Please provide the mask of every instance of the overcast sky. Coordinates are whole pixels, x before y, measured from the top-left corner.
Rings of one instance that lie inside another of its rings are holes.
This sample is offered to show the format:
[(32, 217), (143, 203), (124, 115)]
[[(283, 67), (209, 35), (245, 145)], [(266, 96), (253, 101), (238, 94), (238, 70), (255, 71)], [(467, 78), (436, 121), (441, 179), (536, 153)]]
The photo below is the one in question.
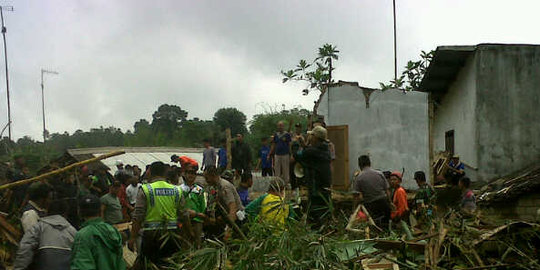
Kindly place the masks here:
[[(142, 118), (151, 119), (151, 114), (163, 103), (176, 104), (188, 111), (190, 118), (210, 119), (217, 108), (235, 106), (249, 116), (273, 108), (300, 106), (311, 109), (316, 96), (301, 96), (302, 84), (282, 84), (279, 70), (294, 67), (299, 59), (312, 59), (320, 45), (327, 43), (335, 44), (340, 51), (340, 60), (336, 63), (335, 80), (358, 81), (362, 86), (377, 87), (380, 81), (388, 81), (393, 75), (392, 0), (317, 1), (313, 0), (249, 0), (241, 1), (227, 0), (205, 1), (201, 0), (139, 1), (11, 0), (0, 3), (14, 6), (15, 11), (3, 14), (7, 28), (8, 58), (10, 71), (13, 136), (17, 138), (27, 135), (40, 140), (42, 131), (40, 68), (59, 71), (59, 76), (48, 75), (45, 80), (47, 127), (51, 133), (113, 125), (123, 129), (131, 129), (134, 122)], [(540, 1), (450, 0), (397, 0), (398, 58), (400, 68), (410, 59), (415, 59), (421, 50), (431, 50), (440, 45), (470, 45), (489, 42), (512, 43), (540, 43), (538, 32)], [(0, 126), (7, 123), (4, 67), (1, 60), (0, 93)]]

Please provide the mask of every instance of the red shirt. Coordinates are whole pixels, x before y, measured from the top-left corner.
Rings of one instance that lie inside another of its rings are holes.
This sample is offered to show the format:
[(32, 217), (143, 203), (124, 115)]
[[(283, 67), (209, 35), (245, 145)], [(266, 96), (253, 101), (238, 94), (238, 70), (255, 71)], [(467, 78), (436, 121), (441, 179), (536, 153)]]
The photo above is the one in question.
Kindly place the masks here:
[(405, 212), (409, 210), (408, 205), (406, 191), (401, 187), (399, 187), (394, 193), (393, 199), (393, 203), (396, 207), (396, 210), (391, 213), (391, 218), (393, 219), (397, 217), (401, 217)]

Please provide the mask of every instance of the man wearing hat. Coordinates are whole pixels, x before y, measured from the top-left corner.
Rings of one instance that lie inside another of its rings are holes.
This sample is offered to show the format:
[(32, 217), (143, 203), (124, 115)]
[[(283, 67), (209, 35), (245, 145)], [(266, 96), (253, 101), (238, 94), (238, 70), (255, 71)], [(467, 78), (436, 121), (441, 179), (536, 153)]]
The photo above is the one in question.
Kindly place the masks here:
[(327, 138), (327, 130), (321, 126), (317, 126), (310, 131), (308, 131), (308, 144), (303, 150), (299, 150), (296, 157), (304, 166), (306, 182), (309, 194), (309, 207), (308, 218), (313, 222), (319, 225), (323, 224), (323, 219), (321, 218), (327, 211), (329, 203), (331, 199), (331, 194), (329, 190), (331, 183), (331, 170), (330, 166), (331, 158)]
[(448, 164), (448, 170), (446, 174), (447, 181), (449, 181), (453, 185), (457, 185), (460, 178), (461, 178), (466, 175), (465, 174), (465, 170), (464, 172), (465, 167), (463, 163), (460, 162), (460, 158), (458, 154), (454, 154)]

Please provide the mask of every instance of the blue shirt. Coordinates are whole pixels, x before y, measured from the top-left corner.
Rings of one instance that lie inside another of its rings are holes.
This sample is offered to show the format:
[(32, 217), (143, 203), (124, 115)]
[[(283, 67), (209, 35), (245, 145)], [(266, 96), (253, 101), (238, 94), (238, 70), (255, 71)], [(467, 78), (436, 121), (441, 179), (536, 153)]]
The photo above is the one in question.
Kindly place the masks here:
[(266, 146), (262, 146), (260, 150), (259, 151), (259, 156), (261, 160), (261, 166), (263, 169), (267, 169), (272, 167), (272, 165), (270, 159), (269, 160), (270, 147)]
[(240, 187), (237, 190), (238, 193), (243, 206), (247, 206), (250, 202), (249, 197), (249, 193), (248, 189), (247, 189)]
[(227, 152), (225, 148), (220, 148), (218, 152), (218, 157), (219, 157), (218, 161), (218, 165), (221, 169), (222, 168), (227, 166)]
[(464, 170), (465, 168), (464, 164), (460, 162), (458, 164), (454, 164), (453, 161), (450, 161), (448, 165), (453, 168), (459, 170)]
[(290, 150), (289, 146), (291, 141), (291, 137), (290, 133), (284, 132), (280, 134), (276, 133), (274, 135), (273, 141), (275, 145), (275, 154), (278, 155), (288, 155)]

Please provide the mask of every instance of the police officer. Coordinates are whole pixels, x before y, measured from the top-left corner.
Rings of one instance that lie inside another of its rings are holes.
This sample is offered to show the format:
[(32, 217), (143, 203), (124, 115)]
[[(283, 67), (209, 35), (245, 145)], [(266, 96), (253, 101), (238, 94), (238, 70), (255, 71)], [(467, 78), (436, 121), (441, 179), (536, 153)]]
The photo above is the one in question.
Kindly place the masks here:
[(128, 244), (129, 248), (133, 250), (136, 239), (142, 226), (143, 233), (140, 253), (136, 267), (144, 268), (145, 261), (149, 261), (159, 266), (164, 264), (159, 260), (169, 257), (176, 252), (180, 250), (181, 244), (177, 237), (164, 237), (166, 233), (179, 234), (178, 226), (179, 220), (188, 220), (196, 215), (195, 211), (185, 210), (182, 192), (175, 186), (167, 182), (165, 177), (167, 168), (163, 162), (153, 162), (149, 168), (149, 179), (148, 184), (141, 186), (137, 196), (133, 218), (131, 237)]

